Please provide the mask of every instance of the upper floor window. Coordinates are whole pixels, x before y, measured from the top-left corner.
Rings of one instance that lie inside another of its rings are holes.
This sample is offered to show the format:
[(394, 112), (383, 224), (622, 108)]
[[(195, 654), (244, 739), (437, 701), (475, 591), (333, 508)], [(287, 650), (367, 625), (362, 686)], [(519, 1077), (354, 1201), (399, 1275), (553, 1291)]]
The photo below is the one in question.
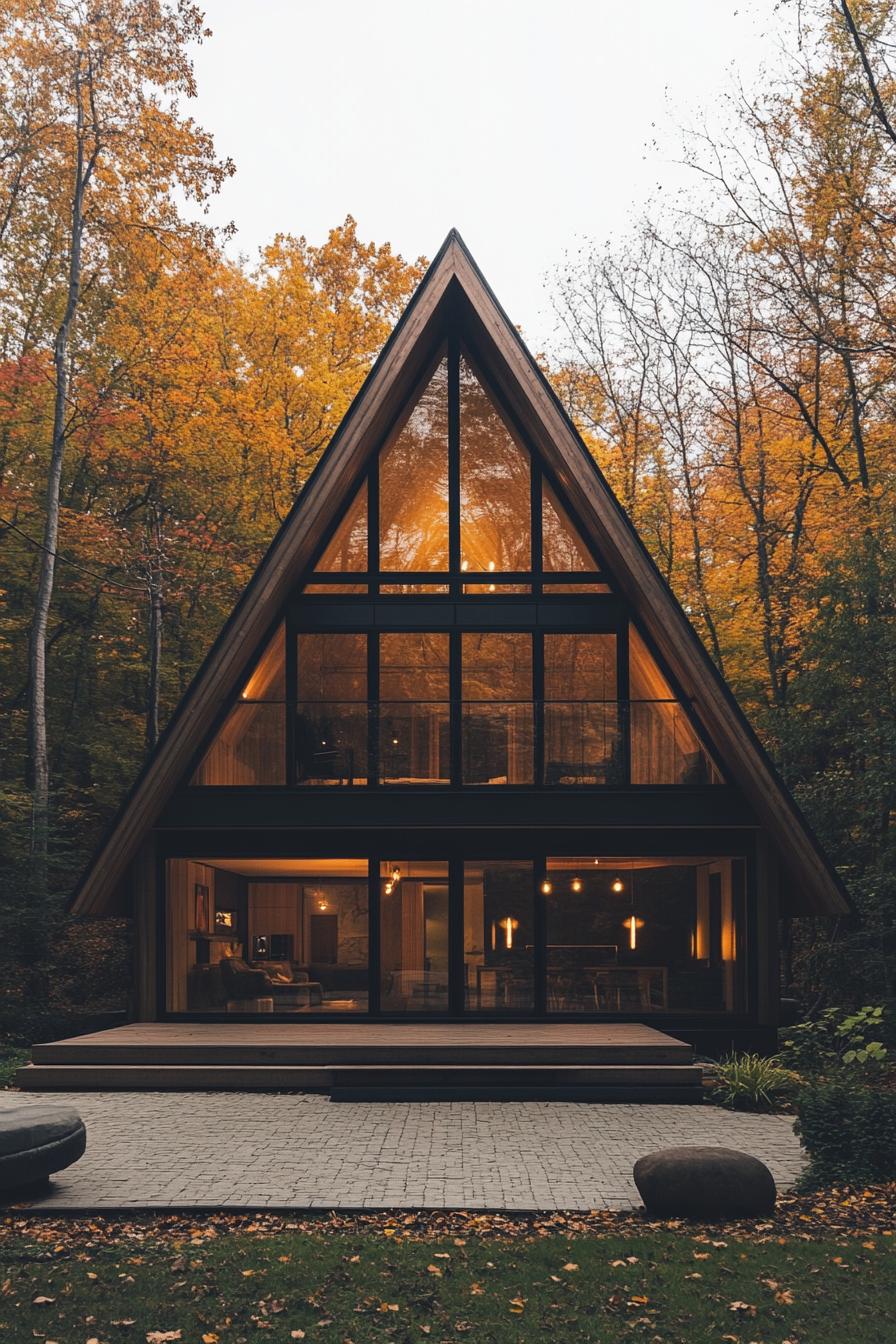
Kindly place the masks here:
[(372, 591), (389, 596), (415, 594), (460, 595), (586, 593), (610, 592), (596, 557), (508, 414), (488, 387), (468, 353), (455, 349), (441, 354), (367, 470), (358, 491), (328, 539), (303, 590), (306, 595), (350, 595)]
[(283, 627), (271, 639), (195, 770), (194, 785), (394, 786), (398, 785), (570, 787), (719, 784), (723, 780), (687, 711), (636, 628), (622, 624), (615, 632), (453, 628), (442, 630), (297, 630), (291, 636), (292, 658), (288, 675)]

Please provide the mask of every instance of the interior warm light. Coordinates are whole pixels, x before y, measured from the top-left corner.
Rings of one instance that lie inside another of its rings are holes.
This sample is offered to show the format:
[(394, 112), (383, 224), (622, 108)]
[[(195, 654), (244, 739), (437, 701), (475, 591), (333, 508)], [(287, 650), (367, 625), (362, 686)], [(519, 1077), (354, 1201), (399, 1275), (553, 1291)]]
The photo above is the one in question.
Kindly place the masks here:
[(397, 737), (392, 737), (392, 745), (398, 746), (399, 740)]
[(616, 894), (621, 894), (624, 890), (624, 883), (618, 876), (613, 882), (610, 889)]
[(468, 569), (468, 560), (462, 560), (461, 565), (461, 570), (465, 573)]
[(387, 881), (384, 890), (387, 895), (391, 894), (393, 889), (393, 884)]
[(572, 879), (571, 886), (571, 890), (575, 893), (580, 893), (583, 888), (582, 878), (576, 877)]
[(623, 927), (627, 929), (629, 933), (629, 946), (632, 951), (637, 950), (637, 930), (644, 927), (644, 921), (632, 914), (624, 922)]
[(594, 858), (593, 862), (595, 866), (599, 865), (600, 861), (600, 859), (598, 858)]
[(548, 880), (544, 880), (541, 885), (541, 890), (542, 894), (549, 895), (553, 891), (552, 883)]
[(399, 883), (401, 876), (401, 870), (397, 865), (393, 867), (391, 874), (391, 878), (393, 883)]
[(519, 926), (519, 921), (511, 917), (506, 917), (499, 921), (499, 926), (504, 934), (504, 944), (506, 949), (510, 950), (513, 946), (513, 936), (514, 932)]
[(492, 560), (488, 562), (488, 572), (494, 572), (496, 568), (496, 563)]

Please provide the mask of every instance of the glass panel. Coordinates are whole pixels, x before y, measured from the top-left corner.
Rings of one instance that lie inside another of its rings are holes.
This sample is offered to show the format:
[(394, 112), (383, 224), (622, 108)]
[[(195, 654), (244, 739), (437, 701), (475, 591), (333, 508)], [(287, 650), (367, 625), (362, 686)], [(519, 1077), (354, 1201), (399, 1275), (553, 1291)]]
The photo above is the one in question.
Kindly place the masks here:
[(745, 1005), (745, 965), (737, 950), (743, 922), (745, 869), (741, 860), (700, 858), (562, 858), (548, 859), (545, 892), (547, 952), (547, 1000), (549, 1013), (621, 1013), (741, 1011)]
[(298, 635), (298, 679), (295, 735), (296, 779), (300, 785), (359, 785), (367, 783), (368, 727), (367, 704), (367, 636), (362, 634), (310, 633)]
[(544, 638), (545, 678), (545, 783), (549, 785), (596, 785), (614, 782), (619, 778), (620, 738), (616, 683), (616, 638), (614, 634), (546, 634)]
[(473, 633), (465, 632), (462, 636), (463, 707), (462, 711), (463, 759), (463, 783), (468, 784), (525, 784), (533, 782), (532, 642), (529, 633)]
[(463, 594), (484, 594), (531, 593), (531, 585), (489, 583), (468, 583), (463, 586)]
[(281, 624), (241, 690), (239, 701), (231, 710), (191, 779), (191, 784), (207, 786), (256, 786), (285, 784), (285, 660), (284, 629)]
[(448, 784), (450, 780), (449, 635), (440, 633), (403, 633), (380, 635), (380, 753), (382, 782), (406, 784)]
[(192, 785), (243, 786), (285, 785), (285, 706), (281, 704), (240, 703), (231, 710), (191, 780)]
[(383, 861), (380, 876), (381, 1007), (383, 1012), (446, 1012), (449, 1005), (449, 893), (447, 861), (410, 862), (406, 861)]
[(368, 584), (319, 583), (310, 583), (305, 585), (302, 591), (304, 595), (325, 595), (366, 594), (368, 590)]
[(324, 1012), (364, 1013), (368, 1004), (368, 870), (367, 859), (199, 859), (169, 859), (166, 864), (166, 1002), (169, 1010), (202, 1013), (313, 1015)]
[(379, 520), (380, 570), (395, 571), (448, 570), (448, 467), (447, 360), (441, 360), (428, 386), (398, 433), (381, 453), (379, 463)]
[(631, 783), (636, 784), (669, 784), (698, 785), (723, 783), (722, 776), (672, 692), (671, 687), (634, 626), (629, 625), (631, 749)]
[(546, 572), (569, 571), (596, 571), (598, 567), (591, 554), (547, 480), (542, 480), (542, 531), (543, 567)]
[(465, 1006), (468, 1011), (495, 1013), (533, 1010), (534, 1005), (533, 986), (534, 907), (533, 866), (529, 861), (485, 861), (465, 861), (464, 868), (464, 962)]
[(462, 564), (471, 571), (524, 571), (530, 568), (531, 499), (529, 455), (512, 433), (466, 360), (462, 357), (460, 365), (460, 472)]
[(366, 572), (368, 567), (368, 517), (367, 484), (365, 480), (338, 526), (315, 569), (315, 573), (351, 572)]
[(612, 591), (606, 583), (597, 583), (585, 582), (583, 583), (544, 583), (542, 590), (545, 595), (556, 594), (593, 594), (598, 593), (607, 594)]
[(380, 583), (379, 588), (380, 594), (402, 595), (423, 593), (432, 594), (448, 594), (449, 586), (445, 584), (409, 583), (405, 584), (397, 583)]

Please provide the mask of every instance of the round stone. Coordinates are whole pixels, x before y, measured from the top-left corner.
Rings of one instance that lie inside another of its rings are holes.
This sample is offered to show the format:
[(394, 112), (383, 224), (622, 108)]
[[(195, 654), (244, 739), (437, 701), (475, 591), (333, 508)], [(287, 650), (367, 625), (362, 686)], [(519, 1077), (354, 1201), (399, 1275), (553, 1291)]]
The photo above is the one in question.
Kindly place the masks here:
[(43, 1180), (51, 1174), (72, 1164), (83, 1155), (86, 1145), (86, 1130), (79, 1114), (72, 1106), (47, 1102), (18, 1102), (6, 1105), (0, 1104), (0, 1190), (11, 1190)]
[(647, 1212), (651, 1216), (709, 1219), (767, 1216), (774, 1211), (776, 1188), (771, 1172), (760, 1160), (748, 1154), (727, 1148), (694, 1146), (670, 1148), (652, 1153), (639, 1159), (634, 1165), (633, 1176)]

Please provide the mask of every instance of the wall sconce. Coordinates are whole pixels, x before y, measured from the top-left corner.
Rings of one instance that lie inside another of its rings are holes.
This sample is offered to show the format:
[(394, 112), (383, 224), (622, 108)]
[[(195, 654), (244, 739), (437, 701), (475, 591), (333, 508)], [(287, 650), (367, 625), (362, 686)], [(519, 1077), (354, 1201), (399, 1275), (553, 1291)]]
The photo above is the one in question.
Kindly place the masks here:
[(624, 884), (621, 878), (618, 877), (614, 879), (611, 885), (611, 890), (616, 894), (621, 894), (624, 890)]
[(388, 880), (385, 884), (384, 890), (386, 895), (391, 895), (393, 888), (393, 884)]
[(571, 886), (571, 890), (575, 893), (580, 893), (583, 888), (582, 878), (576, 877), (572, 879)]
[(327, 901), (322, 899), (318, 901), (318, 909), (321, 911), (325, 911), (328, 909), (328, 905)]
[(511, 950), (513, 946), (513, 934), (519, 927), (519, 920), (508, 916), (498, 921), (498, 927), (502, 930), (504, 945), (507, 950)]
[(540, 891), (545, 895), (550, 895), (553, 889), (552, 883), (548, 880), (544, 880), (541, 884)]
[(629, 934), (629, 948), (633, 951), (637, 949), (637, 930), (644, 927), (644, 920), (636, 917), (633, 913), (627, 917), (623, 923), (623, 927), (627, 929)]
[(401, 876), (401, 870), (397, 865), (393, 867), (391, 874), (391, 879), (394, 884), (399, 883)]

